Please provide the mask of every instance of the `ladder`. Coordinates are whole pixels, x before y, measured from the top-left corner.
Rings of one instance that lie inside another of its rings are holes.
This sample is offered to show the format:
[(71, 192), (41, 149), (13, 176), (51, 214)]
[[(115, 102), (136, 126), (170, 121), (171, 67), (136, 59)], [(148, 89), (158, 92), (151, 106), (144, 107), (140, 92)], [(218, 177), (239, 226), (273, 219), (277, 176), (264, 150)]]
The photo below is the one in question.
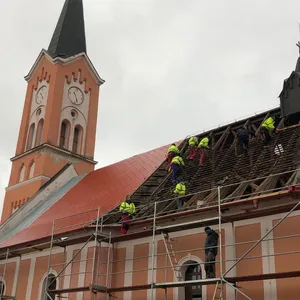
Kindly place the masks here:
[(223, 300), (222, 290), (222, 286), (220, 286), (224, 283), (220, 282), (217, 282), (216, 285), (213, 296), (212, 300)]
[(175, 277), (178, 281), (182, 281), (182, 275), (180, 271), (180, 267), (178, 264), (178, 262), (172, 245), (171, 240), (168, 233), (161, 232), (161, 233), (164, 243), (170, 264), (174, 273)]

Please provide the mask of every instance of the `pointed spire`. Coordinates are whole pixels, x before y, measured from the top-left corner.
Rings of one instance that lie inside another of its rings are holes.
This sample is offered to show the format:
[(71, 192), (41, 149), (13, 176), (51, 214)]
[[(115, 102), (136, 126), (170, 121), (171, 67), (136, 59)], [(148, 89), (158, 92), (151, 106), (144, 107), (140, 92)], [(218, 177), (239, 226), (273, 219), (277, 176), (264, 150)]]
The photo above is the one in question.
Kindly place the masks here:
[(300, 73), (300, 43), (299, 41), (296, 45), (299, 49), (299, 56), (297, 60), (295, 71), (295, 72)]
[(86, 47), (85, 28), (83, 10), (83, 5), (82, 0), (66, 0), (64, 5), (51, 41), (48, 49), (48, 53), (53, 57), (59, 57), (66, 58), (84, 52), (86, 53)]

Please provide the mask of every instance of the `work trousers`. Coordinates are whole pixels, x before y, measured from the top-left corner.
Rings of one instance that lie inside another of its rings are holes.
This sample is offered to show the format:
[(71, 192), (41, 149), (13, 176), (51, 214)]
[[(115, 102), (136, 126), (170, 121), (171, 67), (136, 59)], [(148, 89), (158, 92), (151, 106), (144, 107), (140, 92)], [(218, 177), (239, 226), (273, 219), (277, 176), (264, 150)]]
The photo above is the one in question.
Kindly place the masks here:
[(183, 208), (185, 201), (185, 197), (180, 197), (180, 196), (177, 198), (176, 199), (177, 208), (179, 209)]
[(172, 182), (174, 183), (176, 182), (177, 184), (180, 180), (181, 173), (181, 169), (179, 165), (175, 163), (173, 163), (171, 164), (172, 174)]
[(239, 140), (240, 153), (246, 152), (248, 151), (249, 137), (247, 136), (241, 136), (237, 139)]
[(175, 153), (173, 152), (169, 152), (167, 158), (167, 170), (169, 168), (172, 160), (175, 156)]
[(125, 212), (122, 216), (122, 220), (121, 231), (122, 234), (126, 234), (128, 232), (130, 225), (131, 219), (132, 221), (132, 216), (126, 213)]
[(189, 148), (189, 154), (188, 159), (194, 159), (196, 157), (197, 153), (197, 145), (190, 145)]
[(205, 266), (206, 278), (214, 278), (216, 277), (215, 266), (216, 255), (212, 251), (208, 251), (208, 253), (205, 253)]
[(261, 127), (260, 130), (263, 140), (264, 144), (267, 145), (271, 140), (271, 138), (269, 130), (265, 127)]
[(205, 148), (201, 147), (200, 149), (199, 147), (199, 152), (200, 156), (199, 165), (202, 166), (203, 164), (204, 159), (206, 154), (206, 152)]

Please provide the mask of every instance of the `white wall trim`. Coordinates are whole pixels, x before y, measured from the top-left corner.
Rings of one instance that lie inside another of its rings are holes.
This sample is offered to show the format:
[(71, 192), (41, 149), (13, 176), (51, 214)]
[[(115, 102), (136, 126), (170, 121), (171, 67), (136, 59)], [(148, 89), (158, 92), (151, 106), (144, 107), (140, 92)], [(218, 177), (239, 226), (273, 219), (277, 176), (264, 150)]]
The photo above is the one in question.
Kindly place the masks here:
[(18, 258), (15, 265), (15, 271), (13, 284), (12, 289), (12, 294), (13, 296), (16, 295), (17, 289), (18, 277), (20, 270), (20, 265), (21, 261), (20, 258)]
[(42, 175), (35, 177), (25, 181), (23, 181), (19, 183), (12, 186), (6, 187), (5, 189), (6, 191), (10, 191), (20, 187), (31, 183), (39, 180), (43, 180), (47, 181), (50, 180), (50, 177)]
[[(150, 284), (152, 283), (152, 255), (151, 257), (152, 249), (152, 238), (149, 238), (149, 248), (148, 267), (148, 272), (147, 276), (148, 278), (147, 283)], [(154, 269), (153, 274), (154, 282), (156, 282), (157, 278), (156, 274), (157, 262), (157, 255), (158, 243), (159, 239), (156, 238), (154, 241)], [(147, 292), (147, 299), (150, 300), (156, 300), (156, 293), (157, 289), (154, 289), (153, 298), (152, 297), (152, 289), (148, 289)]]
[(31, 260), (31, 262), (29, 272), (28, 280), (27, 284), (25, 300), (31, 300), (32, 287), (34, 278), (35, 269), (36, 261), (36, 257), (32, 257)]
[[(81, 273), (86, 272), (87, 260), (88, 251), (88, 247), (86, 245), (86, 247), (82, 249), (81, 253), (80, 258), (79, 272)], [(82, 274), (79, 274), (78, 279), (78, 287), (80, 287), (84, 286), (85, 281), (85, 277), (86, 273)], [(83, 292), (79, 292), (76, 299), (79, 300), (83, 300)]]
[[(126, 255), (125, 268), (125, 272), (130, 272), (124, 274), (124, 286), (130, 286), (132, 285), (132, 281), (133, 273), (132, 274), (133, 268), (133, 264), (134, 250), (134, 246), (135, 245), (131, 244), (130, 245), (126, 247)], [(132, 291), (126, 291), (128, 292), (124, 292), (123, 300), (131, 300), (132, 295)]]

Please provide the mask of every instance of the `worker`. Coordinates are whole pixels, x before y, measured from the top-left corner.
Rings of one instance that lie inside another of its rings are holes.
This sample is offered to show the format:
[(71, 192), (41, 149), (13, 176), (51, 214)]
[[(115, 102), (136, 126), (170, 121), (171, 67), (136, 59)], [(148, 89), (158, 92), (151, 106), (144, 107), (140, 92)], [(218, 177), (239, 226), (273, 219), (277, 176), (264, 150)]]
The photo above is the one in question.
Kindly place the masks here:
[(173, 183), (177, 183), (179, 182), (182, 171), (182, 169), (185, 165), (184, 161), (183, 160), (180, 156), (179, 154), (173, 158), (171, 162), (172, 176), (172, 181)]
[(270, 132), (271, 133), (275, 131), (275, 119), (272, 117), (268, 117), (261, 126), (260, 129), (260, 133), (261, 133), (264, 144), (266, 145), (270, 142), (271, 138)]
[(129, 229), (130, 223), (136, 211), (135, 205), (131, 200), (130, 195), (128, 195), (127, 197), (126, 195), (126, 200), (121, 203), (119, 208), (122, 214), (122, 219), (121, 232), (122, 234), (126, 234), (127, 233)]
[(237, 135), (238, 140), (240, 149), (240, 154), (246, 153), (248, 152), (249, 134), (250, 134), (249, 131), (246, 126), (243, 126), (239, 128), (236, 133)]
[(167, 161), (167, 165), (166, 169), (168, 170), (170, 166), (172, 159), (178, 154), (180, 154), (180, 151), (174, 142), (169, 148), (168, 150)]
[(183, 207), (185, 200), (183, 196), (184, 196), (186, 192), (186, 188), (185, 183), (184, 181), (180, 181), (176, 186), (174, 192), (178, 197), (176, 200), (177, 208), (180, 209)]
[(219, 237), (218, 233), (209, 227), (205, 227), (206, 238), (205, 241), (205, 264), (206, 278), (214, 278), (216, 277), (215, 266), (215, 262), (218, 250), (218, 241)]
[(200, 157), (199, 165), (202, 166), (203, 166), (203, 162), (205, 157), (206, 152), (206, 148), (207, 149), (209, 148), (208, 143), (209, 145), (209, 141), (208, 137), (206, 137), (202, 139), (201, 140), (198, 146)]
[(194, 159), (197, 154), (197, 146), (199, 142), (198, 143), (198, 138), (195, 136), (192, 137), (191, 136), (188, 142), (189, 144), (189, 154), (187, 158), (188, 159)]

